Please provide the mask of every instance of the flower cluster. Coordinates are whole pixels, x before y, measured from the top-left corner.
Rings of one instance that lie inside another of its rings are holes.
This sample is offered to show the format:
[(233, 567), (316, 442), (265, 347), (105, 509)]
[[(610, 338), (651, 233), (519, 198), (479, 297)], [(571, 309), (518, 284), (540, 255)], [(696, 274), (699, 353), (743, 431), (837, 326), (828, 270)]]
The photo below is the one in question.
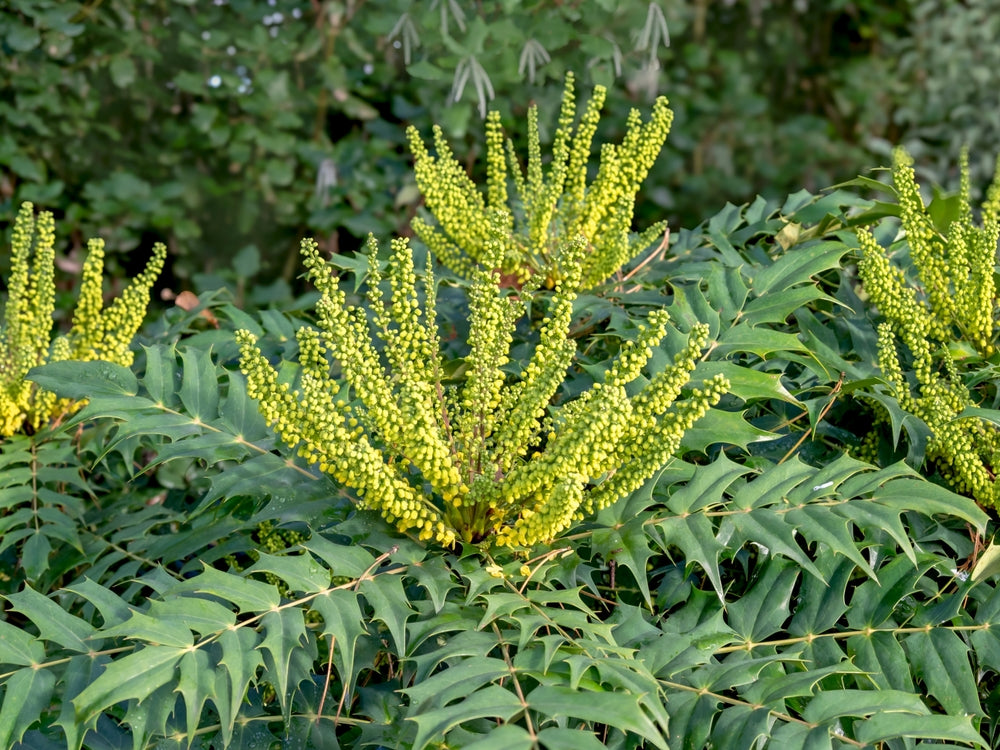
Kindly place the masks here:
[[(632, 110), (627, 121), (627, 132), (621, 144), (602, 144), (597, 174), (588, 186), (588, 168), (593, 140), (606, 93), (604, 87), (596, 87), (575, 129), (576, 112), (573, 75), (568, 74), (550, 162), (544, 170), (536, 107), (528, 110), (528, 157), (523, 172), (511, 141), (503, 136), (499, 113), (491, 112), (486, 121), (486, 194), (485, 199), (456, 158), (438, 126), (432, 134), (436, 156), (432, 156), (413, 127), (406, 132), (414, 156), (416, 181), (438, 226), (416, 217), (412, 229), (446, 266), (465, 278), (473, 277), (477, 264), (483, 263), (486, 243), (491, 235), (491, 212), (506, 211), (508, 227), (500, 267), (505, 278), (519, 284), (537, 273), (551, 285), (562, 276), (556, 259), (566, 239), (583, 236), (586, 244), (579, 284), (585, 290), (600, 283), (664, 234), (665, 223), (657, 223), (633, 238), (631, 231), (636, 193), (661, 150), (674, 117), (663, 96), (655, 102), (650, 120), (644, 123), (638, 110)], [(511, 202), (508, 193), (508, 167), (516, 195)]]
[(104, 360), (128, 366), (132, 363), (131, 342), (145, 315), (152, 286), (162, 269), (166, 255), (166, 247), (158, 243), (144, 271), (105, 310), (103, 291), (103, 243), (99, 240), (89, 241), (78, 304), (69, 333), (51, 340), (55, 297), (54, 266), (55, 224), (51, 213), (43, 212), (35, 219), (32, 203), (24, 202), (13, 228), (11, 268), (3, 319), (0, 323), (0, 436), (9, 436), (26, 428), (34, 430), (77, 405), (59, 401), (54, 394), (37, 387), (26, 378), (29, 369), (47, 362), (66, 360)]
[[(556, 256), (564, 275), (547, 298), (547, 311), (533, 353), (516, 376), (508, 375), (514, 327), (525, 308), (523, 289), (516, 298), (504, 289), (496, 267), (509, 239), (508, 217), (493, 213), (484, 243), (485, 266), (476, 269), (469, 296), (470, 320), (468, 351), (459, 377), (446, 375), (434, 314), (436, 283), (429, 268), (418, 291), (412, 253), (406, 241), (396, 239), (384, 273), (372, 240), (368, 255), (367, 298), (369, 313), (349, 305), (333, 268), (321, 259), (315, 241), (303, 240), (302, 251), (309, 276), (320, 292), (317, 327), (299, 329), (300, 370), (293, 382), (283, 382), (247, 330), (237, 333), (248, 391), (279, 435), (303, 457), (355, 492), (360, 506), (376, 510), (402, 531), (449, 546), (460, 542), (528, 546), (554, 538), (571, 523), (635, 490), (677, 452), (682, 434), (716, 402), (729, 386), (723, 377), (714, 377), (678, 400), (708, 340), (708, 327), (696, 325), (672, 363), (632, 396), (627, 393), (668, 331), (667, 313), (654, 311), (633, 342), (627, 342), (603, 379), (576, 399), (559, 404), (557, 394), (576, 351), (568, 330), (587, 245), (581, 240), (563, 243)], [(391, 294), (391, 307), (385, 300), (385, 286)]]
[[(1000, 465), (1000, 433), (994, 424), (961, 415), (967, 408), (980, 406), (987, 395), (976, 388), (986, 380), (976, 376), (975, 368), (996, 352), (996, 295), (994, 269), (1000, 225), (1000, 160), (996, 177), (982, 209), (982, 226), (975, 225), (970, 204), (967, 154), (963, 154), (958, 214), (943, 232), (937, 227), (922, 199), (908, 155), (901, 148), (894, 153), (893, 179), (899, 201), (902, 228), (911, 263), (920, 284), (912, 283), (898, 266), (894, 266), (869, 230), (858, 230), (862, 254), (858, 271), (868, 295), (885, 320), (878, 328), (879, 366), (901, 408), (924, 422), (930, 430), (925, 457), (937, 465), (944, 479), (985, 506), (1000, 507), (1000, 490), (993, 478)], [(912, 378), (907, 378), (904, 367), (912, 370)]]

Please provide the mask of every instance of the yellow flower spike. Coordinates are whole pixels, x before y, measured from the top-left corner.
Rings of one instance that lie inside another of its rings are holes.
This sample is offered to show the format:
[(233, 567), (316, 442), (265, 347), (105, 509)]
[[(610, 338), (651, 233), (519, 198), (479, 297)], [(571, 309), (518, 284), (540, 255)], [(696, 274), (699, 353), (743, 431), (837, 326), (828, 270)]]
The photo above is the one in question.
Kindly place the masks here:
[[(298, 334), (302, 373), (297, 393), (278, 381), (277, 371), (265, 360), (249, 332), (236, 333), (248, 392), (285, 443), (353, 491), (359, 505), (379, 511), (390, 524), (422, 541), (452, 546), (460, 539), (474, 544), (528, 546), (555, 538), (589, 510), (612, 502), (646, 481), (676, 450), (684, 433), (728, 387), (723, 378), (709, 379), (690, 399), (674, 403), (708, 340), (707, 326), (695, 326), (684, 349), (636, 395), (629, 399), (625, 387), (636, 380), (666, 331), (667, 313), (655, 311), (639, 330), (636, 341), (623, 344), (604, 381), (574, 400), (554, 406), (552, 401), (573, 358), (576, 346), (567, 333), (586, 244), (581, 237), (560, 247), (559, 266), (562, 279), (550, 297), (535, 352), (516, 377), (506, 371), (514, 327), (525, 308), (500, 289), (499, 264), (508, 225), (503, 212), (493, 212), (488, 254), (493, 263), (478, 271), (470, 292), (471, 323), (463, 383), (445, 379), (434, 318), (434, 281), (429, 276), (424, 285), (427, 305), (420, 307), (409, 244), (396, 240), (385, 275), (390, 294), (383, 296), (381, 271), (373, 262), (368, 273), (370, 311), (391, 368), (386, 372), (372, 343), (367, 314), (349, 306), (336, 278), (311, 241), (301, 243), (308, 270), (320, 289), (319, 330), (304, 327)], [(330, 365), (338, 366), (345, 383), (336, 383)]]
[[(603, 144), (596, 179), (587, 186), (592, 143), (606, 94), (604, 87), (596, 87), (575, 128), (576, 109), (573, 75), (568, 74), (550, 160), (544, 160), (539, 137), (538, 109), (528, 109), (528, 154), (523, 169), (512, 142), (507, 140), (507, 165), (504, 161), (499, 114), (491, 112), (486, 121), (486, 197), (485, 201), (451, 151), (439, 127), (434, 129), (433, 140), (437, 156), (432, 156), (412, 127), (406, 134), (414, 157), (416, 181), (435, 223), (417, 217), (411, 226), (439, 260), (458, 274), (471, 279), (477, 264), (487, 265), (485, 249), (491, 235), (491, 211), (505, 208), (506, 234), (499, 268), (509, 283), (522, 284), (533, 275), (548, 280), (550, 285), (561, 279), (558, 254), (564, 238), (584, 237), (586, 252), (574, 290), (587, 289), (597, 285), (662, 235), (666, 223), (660, 223), (632, 238), (632, 222), (636, 196), (669, 133), (673, 115), (664, 97), (655, 102), (650, 120), (644, 124), (640, 113), (634, 110), (627, 119), (626, 135), (621, 145)], [(514, 196), (508, 196), (507, 175), (513, 184)]]
[(30, 368), (49, 362), (68, 360), (106, 360), (128, 367), (132, 362), (131, 343), (143, 320), (149, 301), (149, 291), (162, 268), (166, 255), (165, 246), (157, 245), (146, 268), (107, 309), (103, 312), (103, 244), (99, 239), (88, 242), (88, 256), (84, 263), (80, 294), (71, 330), (53, 342), (51, 332), (55, 302), (54, 266), (55, 246), (55, 223), (51, 213), (43, 212), (35, 218), (32, 203), (24, 202), (18, 214), (13, 228), (11, 271), (7, 284), (7, 298), (0, 330), (0, 436), (11, 435), (27, 428), (38, 430), (52, 420), (80, 406), (57, 398), (25, 379)]
[[(863, 256), (857, 267), (866, 292), (883, 317), (878, 336), (879, 366), (903, 409), (921, 419), (932, 431), (926, 447), (926, 459), (936, 464), (942, 476), (958, 491), (967, 493), (986, 507), (998, 507), (998, 491), (994, 478), (1000, 433), (990, 422), (958, 417), (966, 408), (979, 406), (982, 396), (967, 384), (970, 373), (952, 358), (951, 349), (955, 342), (967, 342), (984, 359), (996, 352), (996, 294), (994, 268), (1000, 225), (1000, 163), (982, 209), (982, 224), (977, 227), (969, 200), (968, 154), (963, 152), (961, 160), (961, 183), (957, 216), (946, 229), (936, 227), (920, 194), (910, 157), (901, 148), (894, 151), (893, 180), (899, 199), (903, 240), (909, 248), (908, 258), (920, 283), (911, 283), (867, 230), (857, 230)], [(912, 379), (903, 372), (904, 361), (913, 373)], [(870, 452), (872, 441), (866, 441), (861, 450)]]

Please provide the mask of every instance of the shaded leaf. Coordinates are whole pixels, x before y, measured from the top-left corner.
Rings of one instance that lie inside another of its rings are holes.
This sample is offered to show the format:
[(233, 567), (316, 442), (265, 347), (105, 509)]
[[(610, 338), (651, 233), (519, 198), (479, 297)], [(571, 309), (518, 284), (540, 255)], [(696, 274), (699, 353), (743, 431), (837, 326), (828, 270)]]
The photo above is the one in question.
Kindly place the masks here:
[(968, 658), (969, 649), (955, 632), (944, 628), (932, 628), (927, 631), (911, 634), (902, 642), (915, 674), (923, 680), (929, 694), (939, 701), (947, 713), (954, 716), (967, 715), (984, 715), (978, 698), (977, 681)]
[(11, 603), (13, 609), (25, 615), (39, 630), (39, 638), (53, 642), (69, 650), (84, 653), (99, 648), (100, 640), (92, 641), (88, 640), (97, 630), (85, 621), (68, 613), (53, 601), (25, 585), (20, 593), (6, 595), (7, 600)]
[(636, 696), (615, 692), (595, 692), (571, 689), (560, 685), (543, 685), (534, 689), (527, 697), (528, 704), (535, 711), (554, 717), (564, 717), (605, 724), (636, 734), (645, 739), (650, 745), (667, 750), (666, 728), (660, 728), (646, 715)]
[(3, 699), (0, 703), (0, 747), (9, 748), (13, 742), (20, 742), (26, 730), (39, 719), (41, 715), (49, 706), (56, 680), (55, 674), (47, 669), (34, 669), (29, 668), (16, 671), (5, 680)]
[(138, 381), (130, 369), (114, 363), (105, 361), (87, 361), (67, 360), (48, 363), (31, 369), (27, 377), (41, 387), (54, 393), (61, 397), (77, 400), (99, 397), (134, 396), (138, 393)]
[(72, 699), (78, 715), (82, 720), (91, 718), (110, 705), (131, 699), (142, 701), (158, 688), (175, 679), (177, 663), (188, 649), (168, 646), (147, 646), (117, 659), (108, 664), (98, 678)]
[(523, 709), (521, 702), (513, 693), (495, 685), (489, 685), (456, 704), (406, 717), (417, 724), (417, 733), (412, 745), (417, 750), (421, 750), (433, 741), (441, 741), (447, 732), (467, 721), (483, 718), (495, 718), (506, 721)]
[(905, 721), (900, 721), (898, 716), (891, 714), (878, 714), (856, 725), (856, 736), (860, 742), (871, 743), (899, 737), (936, 740), (952, 740), (968, 743), (989, 750), (989, 745), (972, 726), (972, 717), (934, 715), (930, 716), (908, 716)]

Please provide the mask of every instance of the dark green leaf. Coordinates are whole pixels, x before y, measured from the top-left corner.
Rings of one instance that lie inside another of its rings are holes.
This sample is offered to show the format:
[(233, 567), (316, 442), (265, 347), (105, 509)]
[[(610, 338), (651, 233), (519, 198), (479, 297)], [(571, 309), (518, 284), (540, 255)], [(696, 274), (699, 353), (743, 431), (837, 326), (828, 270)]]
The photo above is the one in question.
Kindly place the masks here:
[(291, 591), (307, 594), (322, 591), (330, 586), (331, 579), (329, 570), (320, 565), (312, 556), (307, 554), (289, 555), (272, 555), (260, 552), (258, 561), (246, 571), (249, 572), (267, 572), (276, 575), (288, 586)]
[(752, 353), (765, 360), (771, 355), (777, 352), (805, 352), (809, 351), (796, 334), (780, 332), (769, 328), (744, 324), (740, 324), (724, 331), (719, 338), (713, 352), (714, 356), (723, 357), (736, 353)]
[(99, 648), (100, 640), (88, 640), (96, 632), (95, 628), (85, 621), (68, 613), (56, 603), (26, 585), (20, 593), (6, 595), (13, 609), (25, 615), (39, 631), (40, 638), (57, 644), (71, 651), (86, 653)]
[(681, 452), (688, 451), (704, 452), (709, 446), (722, 444), (727, 445), (735, 445), (747, 450), (750, 444), (776, 439), (777, 435), (750, 424), (745, 418), (746, 412), (731, 412), (716, 408), (712, 408), (693, 425), (681, 438)]
[(406, 717), (417, 724), (417, 733), (412, 745), (417, 750), (421, 750), (433, 742), (440, 742), (448, 732), (464, 722), (482, 718), (495, 718), (506, 721), (523, 709), (521, 701), (510, 691), (495, 685), (489, 685), (481, 690), (475, 692), (465, 699), (453, 705)]
[(265, 613), (260, 624), (265, 635), (257, 647), (262, 653), (269, 680), (274, 687), (281, 705), (287, 723), (291, 706), (289, 687), (293, 687), (309, 676), (298, 672), (302, 660), (295, 657), (301, 656), (305, 646), (310, 642), (307, 635), (303, 609), (297, 608), (285, 608)]
[(571, 689), (560, 685), (543, 685), (534, 689), (527, 697), (528, 705), (535, 711), (555, 718), (564, 717), (603, 724), (636, 734), (643, 738), (652, 746), (667, 750), (666, 727), (658, 727), (645, 713), (637, 696), (616, 692), (595, 692)]
[(23, 666), (30, 666), (42, 662), (45, 657), (45, 650), (41, 643), (29, 633), (6, 622), (0, 620), (0, 664)]
[(463, 660), (460, 664), (453, 664), (422, 681), (417, 685), (403, 690), (410, 698), (412, 710), (424, 712), (430, 708), (443, 706), (456, 699), (469, 695), (489, 684), (511, 676), (510, 669), (502, 659), (487, 657)]
[(5, 39), (8, 46), (15, 52), (29, 52), (39, 45), (41, 41), (41, 35), (37, 29), (18, 23), (7, 32)]
[(26, 668), (15, 672), (4, 681), (4, 698), (0, 704), (0, 747), (9, 748), (15, 742), (20, 742), (26, 730), (40, 718), (42, 713), (49, 707), (56, 680), (55, 674), (51, 670)]
[(955, 716), (966, 715), (984, 715), (978, 699), (977, 682), (969, 660), (969, 648), (954, 631), (939, 627), (909, 635), (902, 643), (916, 675), (923, 680), (928, 693), (938, 700), (948, 714)]
[(130, 699), (141, 701), (162, 685), (174, 680), (178, 661), (189, 649), (169, 646), (148, 646), (121, 657), (107, 665), (98, 678), (72, 699), (80, 718), (89, 719), (108, 706)]
[(169, 646), (182, 649), (193, 645), (193, 637), (191, 631), (185, 626), (178, 627), (179, 623), (147, 615), (141, 612), (133, 612), (130, 618), (123, 623), (101, 630), (101, 636), (112, 638), (120, 637), (143, 640), (155, 645)]
[(205, 423), (209, 423), (218, 417), (219, 394), (219, 384), (215, 366), (212, 360), (210, 351), (189, 346), (182, 351), (183, 373), (179, 394), (181, 400), (188, 412), (194, 417)]
[(856, 726), (856, 735), (859, 741), (866, 743), (873, 743), (899, 737), (936, 740), (952, 740), (968, 743), (989, 750), (989, 745), (972, 726), (972, 717), (948, 716), (937, 715), (929, 716), (909, 716), (902, 722), (896, 714), (884, 713), (875, 715)]
[(193, 592), (215, 596), (232, 602), (243, 612), (264, 612), (276, 609), (280, 602), (280, 596), (275, 586), (248, 579), (244, 577), (220, 571), (210, 567), (205, 567), (200, 574), (178, 584), (168, 593), (179, 594)]
[[(844, 716), (865, 717), (884, 712), (899, 714), (928, 715), (930, 712), (918, 696), (903, 691), (881, 689), (883, 690), (828, 690), (818, 693), (807, 705), (802, 715), (805, 720), (817, 723), (827, 723)], [(909, 720), (900, 717), (901, 724)]]
[(322, 635), (331, 637), (333, 658), (339, 675), (349, 694), (353, 694), (353, 688), (359, 671), (355, 664), (358, 639), (366, 635), (367, 631), (362, 615), (357, 592), (342, 589), (330, 591), (312, 600), (311, 607), (323, 617), (323, 628)]
[[(218, 681), (225, 679), (228, 684), (220, 685), (217, 693), (220, 699), (216, 702), (222, 721), (224, 734), (232, 732), (235, 720), (239, 713), (249, 684), (255, 677), (258, 669), (263, 663), (261, 652), (257, 648), (260, 638), (257, 632), (249, 628), (226, 629), (218, 639), (223, 653), (219, 660)], [(221, 698), (228, 695), (228, 701)]]
[(759, 299), (769, 293), (781, 293), (801, 283), (809, 282), (815, 275), (824, 271), (840, 267), (842, 256), (850, 250), (844, 243), (835, 241), (826, 241), (792, 247), (772, 265), (758, 272), (753, 278), (753, 290)]
[(361, 583), (360, 590), (374, 610), (373, 619), (380, 621), (386, 626), (393, 641), (395, 653), (406, 654), (406, 621), (413, 613), (404, 590), (400, 576), (383, 574), (373, 578), (366, 579)]
[(61, 397), (73, 399), (90, 399), (100, 396), (135, 396), (138, 392), (138, 382), (131, 370), (118, 364), (102, 361), (75, 361), (70, 360), (49, 363), (31, 369), (27, 377), (41, 387), (53, 392)]

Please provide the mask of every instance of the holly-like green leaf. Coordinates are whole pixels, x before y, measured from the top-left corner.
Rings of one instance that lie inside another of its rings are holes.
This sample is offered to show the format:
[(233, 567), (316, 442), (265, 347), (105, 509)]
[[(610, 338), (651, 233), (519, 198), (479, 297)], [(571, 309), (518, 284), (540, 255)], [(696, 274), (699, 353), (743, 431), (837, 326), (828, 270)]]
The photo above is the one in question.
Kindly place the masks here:
[(388, 630), (397, 653), (402, 654), (406, 653), (406, 620), (414, 614), (403, 588), (400, 576), (386, 574), (364, 580), (361, 584), (360, 590), (374, 610), (373, 619), (382, 622)]
[(188, 346), (181, 353), (183, 364), (183, 373), (179, 393), (181, 401), (189, 414), (205, 423), (213, 422), (218, 416), (219, 397), (219, 382), (215, 367), (209, 350)]
[(453, 664), (409, 688), (404, 688), (403, 692), (410, 697), (412, 710), (423, 712), (430, 708), (443, 706), (456, 699), (470, 695), (489, 684), (510, 676), (510, 670), (505, 662), (501, 659), (489, 657), (464, 659), (460, 664)]
[(261, 626), (265, 635), (256, 648), (262, 652), (269, 680), (273, 685), (281, 703), (286, 722), (288, 721), (291, 704), (289, 692), (289, 684), (298, 682), (300, 677), (293, 668), (296, 652), (301, 651), (307, 637), (303, 610), (296, 608), (287, 608), (268, 612), (262, 617)]
[(130, 369), (114, 363), (105, 361), (87, 361), (68, 360), (48, 363), (31, 369), (27, 375), (28, 379), (63, 398), (78, 400), (99, 397), (135, 396), (138, 392), (138, 381)]
[(708, 577), (719, 596), (723, 596), (724, 590), (718, 563), (720, 554), (726, 546), (717, 540), (715, 527), (705, 515), (696, 514), (685, 518), (677, 517), (667, 518), (655, 524), (654, 528), (658, 534), (657, 543), (668, 553), (671, 545), (678, 547), (683, 554), (686, 561), (698, 564)]
[[(218, 663), (221, 669), (217, 670), (217, 689), (216, 694), (220, 699), (214, 702), (219, 711), (223, 734), (226, 738), (232, 733), (236, 719), (239, 714), (248, 685), (255, 677), (258, 669), (263, 663), (263, 657), (257, 646), (261, 638), (255, 630), (248, 628), (226, 629), (218, 639), (223, 653)], [(228, 701), (223, 698), (228, 695)]]
[(417, 731), (413, 743), (414, 750), (422, 750), (434, 742), (441, 742), (447, 733), (464, 722), (485, 718), (491, 718), (506, 721), (523, 709), (521, 702), (511, 691), (491, 684), (455, 704), (410, 716), (406, 719), (417, 723)]
[(638, 696), (617, 692), (606, 692), (575, 690), (559, 685), (540, 685), (528, 694), (527, 703), (534, 711), (556, 718), (562, 717), (609, 725), (639, 735), (651, 746), (668, 750), (666, 728), (656, 725), (643, 710)]
[[(481, 739), (462, 744), (465, 750), (532, 750), (538, 745), (525, 729), (515, 724), (500, 724)], [(546, 740), (542, 740), (541, 736), (545, 731), (538, 734), (541, 745), (549, 750), (560, 750), (565, 747), (571, 750), (585, 750), (591, 746), (586, 743), (587, 732), (572, 732), (582, 738), (580, 744), (568, 745), (559, 744), (557, 739), (551, 734), (546, 735)], [(605, 746), (598, 744), (598, 750)], [(589, 735), (592, 740), (594, 735)]]
[(834, 299), (819, 290), (815, 285), (809, 285), (777, 292), (773, 292), (756, 297), (747, 304), (740, 319), (751, 326), (758, 326), (769, 323), (784, 323), (790, 315), (800, 308), (816, 300), (830, 300)]
[(177, 403), (176, 386), (176, 374), (177, 370), (176, 353), (173, 348), (161, 344), (153, 346), (143, 346), (146, 358), (145, 372), (142, 378), (142, 383), (150, 397), (156, 404), (171, 408)]
[(754, 275), (752, 287), (758, 298), (771, 293), (780, 294), (802, 283), (810, 281), (816, 274), (841, 267), (841, 258), (850, 250), (845, 243), (837, 241), (823, 241), (798, 245), (792, 248), (778, 258), (773, 265), (763, 268)]
[(858, 740), (867, 744), (872, 744), (894, 738), (907, 738), (937, 740), (950, 740), (967, 743), (987, 750), (991, 747), (972, 726), (972, 717), (936, 715), (926, 716), (907, 716), (903, 722), (898, 715), (891, 713), (879, 713), (856, 725), (856, 736)]
[(947, 713), (953, 716), (972, 715), (984, 715), (979, 701), (976, 678), (969, 660), (969, 648), (955, 632), (944, 628), (933, 628), (925, 632), (910, 634), (902, 643), (909, 658), (910, 663), (917, 676), (923, 681), (929, 694), (939, 701)]
[(204, 648), (186, 652), (181, 659), (179, 667), (180, 675), (175, 691), (183, 696), (185, 707), (185, 729), (192, 740), (194, 732), (199, 726), (204, 705), (210, 697), (215, 704), (225, 703), (228, 696), (216, 693), (215, 667)]
[(729, 393), (747, 402), (757, 401), (775, 398), (797, 405), (801, 404), (785, 387), (780, 373), (768, 373), (742, 366), (730, 361), (708, 360), (697, 363), (691, 377), (694, 382), (708, 379), (718, 374), (724, 375), (731, 383)]
[(142, 701), (158, 688), (174, 680), (178, 662), (189, 649), (170, 646), (148, 646), (125, 655), (109, 663), (97, 679), (71, 700), (82, 720), (90, 719), (109, 706), (130, 699)]
[(652, 554), (642, 520), (634, 517), (619, 527), (595, 530), (593, 537), (595, 551), (599, 552), (609, 561), (628, 569), (648, 605), (652, 607), (647, 570), (647, 563)]
[(148, 615), (168, 627), (189, 630), (205, 635), (219, 633), (232, 627), (236, 622), (236, 616), (231, 609), (211, 600), (190, 596), (170, 597), (164, 600), (154, 600), (150, 603)]
[(985, 579), (1000, 574), (1000, 546), (995, 541), (991, 541), (985, 550), (981, 553), (972, 570), (971, 579), (974, 582)]
[(23, 666), (29, 666), (42, 662), (45, 657), (45, 651), (41, 642), (29, 633), (6, 622), (0, 620), (0, 664)]
[(190, 592), (215, 596), (231, 602), (237, 606), (241, 612), (263, 612), (276, 609), (280, 602), (280, 594), (275, 586), (222, 571), (206, 566), (200, 573), (177, 584), (167, 593), (172, 594), (184, 594)]
[[(896, 690), (860, 690), (843, 689), (822, 691), (812, 698), (804, 710), (802, 716), (807, 721), (818, 723), (827, 723), (842, 717), (866, 717), (882, 712), (901, 713), (915, 715), (929, 715), (930, 711), (920, 698), (912, 693)], [(900, 717), (901, 724), (909, 719)]]
[(150, 616), (141, 612), (133, 612), (128, 620), (120, 624), (112, 626), (101, 631), (102, 636), (112, 638), (123, 637), (129, 639), (142, 640), (152, 644), (182, 648), (190, 647), (193, 643), (193, 637), (191, 631), (179, 621), (172, 621)]
[(4, 681), (4, 692), (3, 699), (0, 703), (0, 747), (9, 748), (14, 743), (20, 742), (26, 730), (39, 719), (41, 715), (49, 706), (56, 680), (55, 674), (47, 669), (36, 669), (28, 668), (16, 671)]
[[(781, 631), (790, 613), (790, 603), (792, 592), (799, 578), (798, 566), (789, 560), (772, 557), (764, 561), (764, 567), (761, 575), (747, 592), (737, 600), (727, 605), (727, 622), (733, 630), (748, 642), (758, 643)], [(816, 576), (820, 575), (817, 569)]]
[(96, 607), (104, 621), (105, 628), (121, 623), (129, 617), (132, 611), (125, 601), (108, 589), (88, 578), (85, 578), (74, 583), (64, 586), (64, 590), (71, 591)]
[(354, 687), (358, 674), (356, 665), (357, 641), (368, 633), (364, 621), (356, 592), (342, 589), (328, 591), (312, 600), (311, 607), (323, 617), (323, 637), (332, 637), (332, 655), (339, 675), (349, 694), (353, 694)]
[(710, 445), (735, 445), (747, 450), (750, 444), (776, 439), (781, 436), (753, 426), (744, 418), (745, 412), (731, 412), (716, 408), (712, 408), (683, 434), (681, 441), (681, 452), (688, 451), (704, 452)]
[(96, 629), (84, 620), (70, 614), (53, 601), (26, 585), (20, 593), (5, 595), (13, 609), (25, 615), (39, 631), (39, 638), (55, 643), (69, 650), (81, 653), (87, 653), (100, 647), (100, 639), (90, 640), (90, 637), (96, 633)]
[(751, 326), (747, 324), (739, 324), (722, 332), (713, 350), (713, 356), (724, 357), (737, 352), (752, 353), (765, 360), (775, 353), (782, 352), (797, 352), (804, 353), (808, 351), (805, 344), (795, 334), (778, 331), (762, 326)]
[(260, 551), (258, 560), (254, 565), (247, 569), (247, 573), (258, 572), (267, 572), (276, 575), (288, 586), (291, 591), (306, 594), (319, 592), (329, 587), (331, 582), (330, 571), (324, 567), (309, 554), (271, 555)]

